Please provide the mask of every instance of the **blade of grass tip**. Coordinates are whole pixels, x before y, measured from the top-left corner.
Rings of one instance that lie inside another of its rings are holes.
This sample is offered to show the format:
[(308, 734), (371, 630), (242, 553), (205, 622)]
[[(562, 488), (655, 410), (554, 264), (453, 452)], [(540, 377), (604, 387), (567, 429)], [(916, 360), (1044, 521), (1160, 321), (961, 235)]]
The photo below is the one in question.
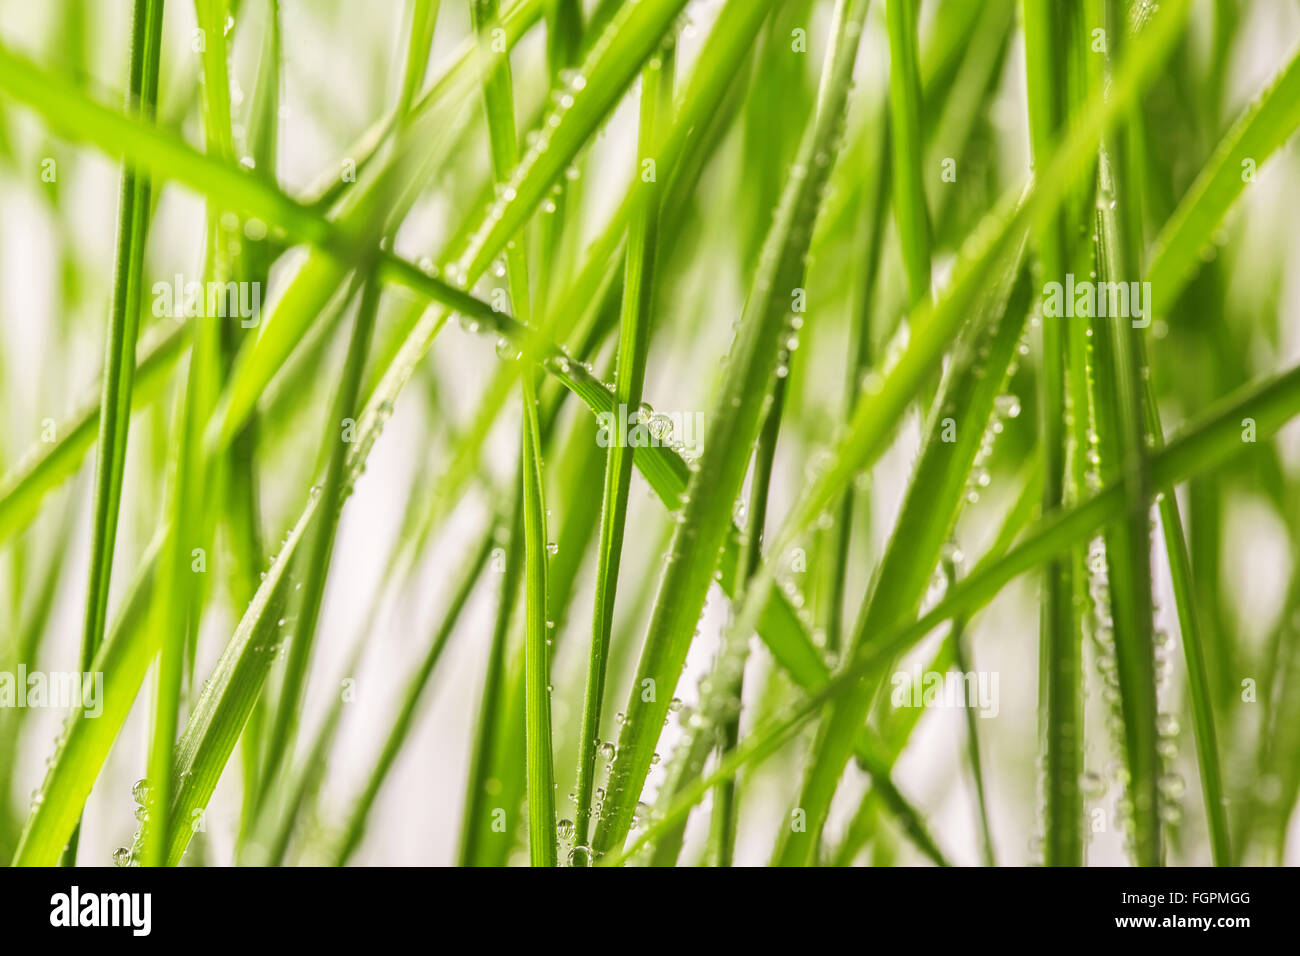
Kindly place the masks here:
[(490, 805), (490, 800), (497, 787), (491, 785), (497, 758), (496, 743), (500, 734), (499, 722), (504, 708), (503, 694), (506, 678), (506, 654), (511, 614), (516, 603), (523, 566), (523, 479), (521, 465), (520, 476), (515, 482), (516, 494), (509, 525), (498, 528), (496, 534), (498, 549), (504, 557), (504, 568), (497, 566), (494, 555), (494, 570), (503, 573), (483, 687), (483, 694), (471, 750), (464, 805), (458, 866), (480, 866), (490, 839), (509, 840), (514, 829), (507, 815), (504, 831), (497, 826), (498, 811), (506, 815), (511, 811), (504, 807)]
[(911, 303), (921, 302), (930, 295), (931, 269), (930, 226), (924, 188), (921, 93), (917, 49), (917, 0), (886, 0), (886, 18), (890, 52), (889, 91), (890, 115), (890, 141), (892, 153), (891, 178), (895, 219), (902, 248)]
[[(220, 382), (221, 324), (229, 319), (226, 302), (213, 321), (195, 323), (188, 376), (178, 415), (170, 497), (171, 531), (163, 550), (159, 574), (159, 601), (151, 624), (161, 635), (157, 685), (143, 805), (148, 816), (140, 832), (140, 845), (132, 849), (146, 866), (164, 865), (175, 784), (171, 777), (172, 757), (177, 735), (182, 687), (202, 608), (202, 592), (212, 532), (212, 517), (200, 504), (209, 493), (221, 498), (224, 476), (206, 463), (201, 444), (203, 427), (215, 405)], [(205, 139), (209, 152), (228, 161), (234, 159), (226, 39), (227, 10), (224, 0), (195, 0), (198, 23), (208, 36), (202, 56), (204, 81), (202, 98)], [(205, 280), (223, 284), (233, 277), (229, 248), (232, 231), (221, 222), (221, 208), (209, 202)]]
[[(104, 633), (129, 430), (137, 341), (140, 319), (145, 248), (149, 222), (151, 184), (148, 175), (125, 163), (121, 175), (112, 303), (106, 340), (95, 480), (90, 560), (79, 669), (87, 673)], [(147, 122), (153, 122), (157, 104), (161, 51), (163, 0), (135, 0), (132, 17), (126, 110)], [(77, 857), (78, 831), (73, 832), (64, 861), (73, 866)]]
[[(1043, 571), (1040, 623), (1040, 736), (1045, 765), (1043, 783), (1044, 863), (1049, 866), (1080, 866), (1083, 862), (1083, 806), (1080, 782), (1083, 772), (1083, 695), (1082, 621), (1076, 616), (1074, 560), (1064, 559), (1050, 562)], [(1068, 107), (1069, 28), (1072, 22), (1067, 13), (1047, 0), (1024, 0), (1025, 63), (1031, 143), (1036, 161), (1045, 163), (1060, 141)], [(1041, 320), (1041, 377), (1039, 409), (1039, 439), (1044, 459), (1043, 514), (1050, 513), (1065, 505), (1067, 490), (1066, 336), (1061, 322), (1046, 316)], [(1036, 236), (1042, 283), (1064, 283), (1072, 240), (1064, 210), (1058, 209), (1039, 229)]]
[(371, 808), (414, 723), (419, 705), (435, 669), (469, 598), (481, 577), (495, 543), (495, 529), (491, 527), (467, 564), (425, 656), (409, 680), (402, 703), (386, 737), (378, 758), (347, 820), (341, 841), (331, 863), (344, 867), (360, 844)]
[(441, 0), (412, 0), (410, 25), (405, 62), (406, 66), (395, 115), (400, 122), (406, 117), (423, 86), (428, 67), (436, 24)]
[[(649, 180), (642, 177), (628, 238), (615, 378), (616, 410), (606, 458), (595, 602), (579, 742), (574, 836), (575, 866), (590, 865), (589, 824), (606, 675), (606, 663), (614, 613), (631, 481), (633, 450), (621, 437), (626, 414), (640, 414), (654, 307), (655, 272), (660, 202), (656, 172)], [(671, 51), (652, 59), (643, 72), (640, 112), (637, 169), (642, 170), (645, 157), (655, 157), (665, 123), (663, 115), (671, 109), (674, 59)]]
[(351, 489), (344, 485), (353, 479), (345, 477), (347, 448), (354, 436), (354, 424), (360, 415), (359, 398), (362, 376), (373, 332), (380, 293), (377, 282), (372, 279), (363, 286), (341, 377), (335, 394), (330, 416), (325, 423), (322, 445), (328, 457), (325, 478), (320, 486), (321, 516), (309, 538), (310, 544), (299, 572), (302, 588), (297, 620), (293, 629), (288, 660), (267, 745), (267, 752), (261, 777), (263, 801), (282, 763), (289, 757), (301, 703), (301, 698), (335, 541), (339, 512)]
[(677, 682), (731, 521), (732, 505), (739, 491), (769, 393), (777, 376), (780, 347), (791, 336), (793, 315), (787, 295), (801, 287), (806, 252), (830, 164), (830, 154), (843, 123), (842, 115), (867, 3), (849, 0), (836, 4), (831, 47), (824, 73), (832, 78), (806, 134), (777, 210), (751, 294), (743, 312), (698, 464), (690, 480), (639, 665), (593, 846), (597, 855), (619, 847), (627, 835), (674, 688)]

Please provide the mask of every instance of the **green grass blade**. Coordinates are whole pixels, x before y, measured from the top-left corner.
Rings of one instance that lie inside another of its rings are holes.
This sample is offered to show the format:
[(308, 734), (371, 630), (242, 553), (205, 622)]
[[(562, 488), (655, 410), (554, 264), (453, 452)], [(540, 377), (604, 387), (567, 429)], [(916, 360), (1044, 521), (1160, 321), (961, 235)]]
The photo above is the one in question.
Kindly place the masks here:
[[(1083, 861), (1083, 806), (1080, 782), (1083, 772), (1083, 695), (1082, 621), (1076, 614), (1074, 564), (1073, 559), (1050, 562), (1044, 570), (1040, 632), (1040, 722), (1044, 760), (1044, 863), (1049, 866), (1080, 866)], [(1057, 6), (1045, 0), (1024, 0), (1026, 79), (1032, 147), (1036, 160), (1046, 162), (1059, 142), (1068, 107), (1068, 74), (1072, 19)], [(1040, 438), (1045, 464), (1043, 511), (1050, 514), (1067, 502), (1067, 404), (1066, 400), (1067, 328), (1049, 316), (1041, 321), (1042, 363), (1039, 410)], [(1043, 283), (1064, 283), (1069, 266), (1071, 241), (1066, 213), (1061, 209), (1038, 230), (1037, 243)]]
[(550, 639), (550, 621), (547, 615), (547, 537), (535, 392), (531, 377), (525, 376), (523, 451), (523, 528), (524, 534), (526, 633), (526, 736), (530, 858), (533, 866), (556, 866), (558, 845), (555, 806), (551, 716)]
[[(594, 785), (597, 743), (605, 687), (606, 659), (611, 635), (631, 481), (633, 450), (617, 438), (617, 427), (606, 458), (592, 635), (579, 740), (578, 782), (575, 815), (575, 847), (588, 847), (591, 798)], [(616, 423), (625, 409), (628, 415), (640, 413), (654, 306), (655, 260), (660, 202), (657, 177), (641, 184), (629, 232), (615, 375)], [(671, 107), (673, 58), (652, 59), (644, 71), (637, 157), (656, 157), (665, 112)], [(585, 851), (581, 851), (574, 864), (586, 865)]]
[[(28, 525), (37, 514), (43, 498), (76, 472), (84, 455), (94, 443), (99, 430), (101, 397), (98, 391), (93, 398), (85, 402), (75, 416), (54, 426), (55, 441), (48, 445), (43, 443), (30, 450), (0, 482), (0, 543), (5, 542)], [(132, 411), (140, 410), (157, 398), (174, 366), (189, 345), (190, 330), (185, 324), (161, 330), (161, 335), (146, 335), (146, 342), (139, 346), (132, 392)]]
[(511, 839), (497, 827), (498, 810), (506, 814), (506, 827), (510, 827), (509, 810), (491, 799), (498, 791), (493, 773), (497, 762), (497, 743), (500, 733), (499, 721), (505, 705), (502, 698), (506, 680), (506, 646), (510, 628), (511, 613), (516, 602), (524, 563), (522, 499), (523, 481), (522, 474), (515, 483), (517, 490), (511, 518), (501, 586), (483, 686), (484, 690), (471, 751), (466, 793), (462, 815), (462, 827), (458, 861), (461, 866), (479, 865), (488, 854), (490, 842)]
[[(1196, 601), (1197, 593), (1182, 520), (1176, 496), (1170, 492), (1158, 496), (1158, 507), (1168, 560), (1188, 679), (1188, 695), (1193, 717), (1193, 729), (1213, 860), (1216, 866), (1231, 865), (1232, 855), (1227, 816), (1227, 802), (1219, 756), (1210, 679), (1207, 669), (1203, 633)], [(1151, 448), (1162, 448), (1164, 439), (1153, 387), (1148, 376), (1145, 406)], [(1144, 344), (1139, 340), (1138, 366), (1147, 369)]]
[[(113, 296), (105, 356), (94, 495), (95, 499), (88, 592), (82, 643), (81, 668), (85, 671), (97, 650), (105, 628), (112, 559), (119, 511), (131, 408), (141, 304), (141, 291), (151, 187), (148, 177), (140, 177), (132, 167), (124, 166), (121, 177)], [(161, 51), (162, 0), (137, 0), (134, 4), (129, 88), (127, 109), (150, 121), (156, 108)]]
[[(145, 247), (151, 207), (151, 184), (148, 177), (124, 163), (120, 182), (119, 206), (112, 303), (106, 340), (94, 492), (91, 550), (79, 669), (87, 672), (104, 634), (128, 438), (141, 305)], [(132, 18), (127, 110), (152, 123), (157, 106), (161, 53), (162, 0), (135, 0)], [(79, 835), (74, 830), (64, 860), (75, 865)]]
[(11, 864), (17, 866), (56, 866), (76, 826), (86, 800), (107, 755), (136, 698), (146, 672), (157, 651), (156, 635), (147, 625), (154, 584), (154, 566), (163, 541), (161, 535), (150, 545), (142, 569), (133, 580), (113, 625), (97, 653), (91, 670), (103, 673), (103, 710), (97, 718), (89, 718), (79, 709), (72, 710), (65, 720), (63, 733), (20, 838)]
[(889, 100), (890, 104), (890, 139), (893, 162), (892, 166), (893, 206), (907, 274), (910, 302), (919, 303), (930, 295), (931, 246), (929, 214), (924, 190), (922, 125), (923, 117), (917, 46), (917, 0), (886, 0), (886, 15), (890, 52)]
[[(1103, 483), (1121, 485), (1126, 496), (1124, 518), (1108, 526), (1105, 533), (1105, 564), (1111, 605), (1104, 611), (1114, 622), (1108, 635), (1104, 618), (1098, 638), (1106, 652), (1115, 656), (1126, 763), (1134, 859), (1141, 866), (1159, 866), (1163, 859), (1159, 791), (1160, 761), (1157, 749), (1157, 691), (1154, 667), (1153, 616), (1149, 523), (1152, 493), (1144, 439), (1146, 424), (1144, 388), (1133, 339), (1141, 333), (1127, 315), (1100, 317), (1093, 323), (1096, 373), (1093, 396)], [(1122, 128), (1112, 135), (1116, 158), (1113, 163), (1104, 149), (1100, 160), (1097, 211), (1097, 274), (1099, 282), (1127, 282), (1140, 273), (1134, 230), (1129, 223), (1136, 207), (1123, 166), (1128, 135)], [(1123, 20), (1112, 20), (1110, 51), (1128, 48), (1114, 34), (1124, 33)], [(1118, 4), (1111, 4), (1112, 17), (1122, 16)]]
[(1201, 264), (1201, 251), (1230, 207), (1248, 185), (1244, 164), (1249, 161), (1260, 168), (1300, 125), (1300, 53), (1295, 54), (1274, 81), (1233, 125), (1155, 240), (1147, 275), (1152, 291), (1152, 313), (1164, 316)]

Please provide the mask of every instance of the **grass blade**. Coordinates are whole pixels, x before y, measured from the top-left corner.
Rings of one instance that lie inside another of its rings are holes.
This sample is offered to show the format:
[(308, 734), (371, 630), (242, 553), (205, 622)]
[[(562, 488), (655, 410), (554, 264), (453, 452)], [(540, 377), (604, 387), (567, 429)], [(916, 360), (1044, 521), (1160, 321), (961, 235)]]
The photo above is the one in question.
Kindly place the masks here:
[(929, 215), (924, 191), (921, 92), (917, 47), (917, 0), (887, 0), (886, 8), (890, 53), (889, 99), (890, 103), (890, 141), (893, 155), (892, 176), (895, 218), (903, 251), (911, 303), (919, 303), (929, 296), (931, 260)]
[[(612, 627), (631, 479), (633, 449), (616, 439), (610, 443), (606, 459), (595, 604), (592, 620), (592, 637), (580, 734), (577, 794), (575, 817), (575, 847), (588, 847), (590, 808), (595, 775), (597, 742), (605, 687), (606, 661)], [(615, 375), (616, 423), (625, 409), (640, 412), (654, 305), (655, 260), (660, 202), (654, 179), (641, 184), (629, 234)], [(671, 55), (651, 61), (643, 74), (638, 156), (655, 157), (663, 123), (661, 116), (671, 106), (673, 59)], [(585, 849), (575, 856), (575, 865), (587, 865)]]

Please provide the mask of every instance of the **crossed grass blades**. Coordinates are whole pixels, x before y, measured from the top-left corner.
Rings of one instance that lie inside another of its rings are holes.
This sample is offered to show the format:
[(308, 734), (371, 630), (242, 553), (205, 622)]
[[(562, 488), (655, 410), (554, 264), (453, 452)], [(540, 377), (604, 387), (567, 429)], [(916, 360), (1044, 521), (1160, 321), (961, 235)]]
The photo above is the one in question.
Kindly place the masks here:
[[(33, 241), (42, 269), (4, 264), (0, 537), (6, 599), (0, 671), (102, 674), (102, 714), (0, 707), (0, 853), (18, 865), (456, 862), (467, 865), (1284, 863), (1300, 781), (1300, 569), (1295, 446), (1281, 430), (1300, 410), (1286, 272), (1295, 161), (1287, 145), (1300, 121), (1300, 60), (1277, 41), (1296, 34), (1296, 11), (1224, 0), (990, 0), (432, 0), (364, 5), (266, 0), (68, 1), (5, 11), (0, 44), (0, 133), (6, 257)], [(1142, 314), (1051, 314), (1046, 290), (1069, 279), (1150, 289)], [(176, 272), (202, 285), (258, 290), (197, 315), (156, 305)], [(947, 700), (910, 684), (948, 675), (967, 690), (994, 676), (995, 701)], [(119, 165), (115, 222), (103, 189), (105, 160)]]

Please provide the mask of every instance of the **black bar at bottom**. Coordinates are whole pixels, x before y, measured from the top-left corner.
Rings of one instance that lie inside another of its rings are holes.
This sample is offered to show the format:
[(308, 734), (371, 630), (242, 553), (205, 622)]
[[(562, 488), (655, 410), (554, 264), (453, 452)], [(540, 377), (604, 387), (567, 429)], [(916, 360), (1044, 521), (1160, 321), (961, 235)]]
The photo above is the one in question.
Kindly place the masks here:
[(0, 930), (9, 945), (33, 937), (113, 938), (125, 943), (190, 941), (331, 946), (416, 933), (430, 943), (455, 940), (561, 939), (575, 930), (566, 920), (576, 914), (592, 933), (593, 944), (605, 949), (619, 925), (639, 925), (635, 938), (667, 940), (680, 933), (698, 945), (698, 929), (713, 929), (731, 945), (750, 935), (770, 945), (783, 938), (827, 941), (829, 932), (857, 934), (865, 947), (875, 929), (913, 927), (931, 938), (1033, 941), (1136, 937), (1154, 940), (1198, 935), (1224, 944), (1252, 932), (1285, 933), (1296, 921), (1294, 871), (1261, 869), (1069, 870), (1022, 869), (758, 870), (600, 871), (541, 874), (525, 870), (456, 872), (432, 869), (107, 869), (6, 870), (0, 878)]

